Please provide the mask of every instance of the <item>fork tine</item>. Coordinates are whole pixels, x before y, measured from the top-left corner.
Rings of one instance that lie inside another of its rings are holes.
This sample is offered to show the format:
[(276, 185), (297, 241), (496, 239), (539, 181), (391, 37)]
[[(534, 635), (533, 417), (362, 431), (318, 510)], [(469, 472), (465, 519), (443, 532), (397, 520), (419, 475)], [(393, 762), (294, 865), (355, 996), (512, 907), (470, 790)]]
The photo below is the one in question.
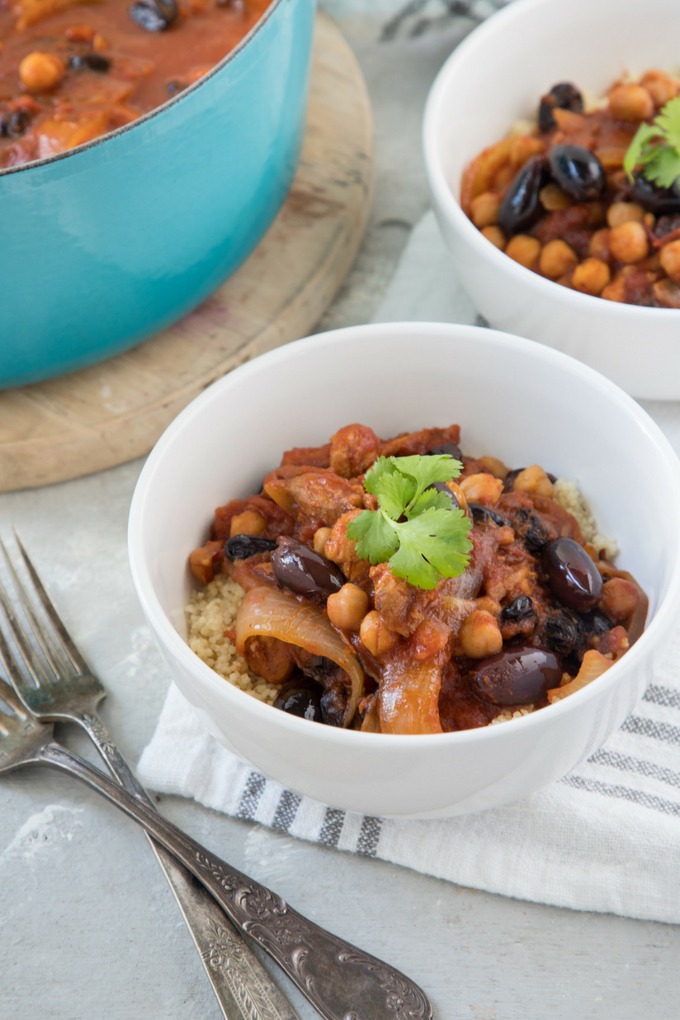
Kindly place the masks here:
[[(41, 580), (16, 530), (14, 530), (14, 539), (32, 583), (34, 592), (58, 636), (64, 651), (68, 656), (73, 666), (82, 672), (89, 672), (89, 667), (75, 644), (47, 593)], [(12, 566), (12, 571), (17, 580), (20, 591), (25, 597), (26, 593), (25, 588)], [(7, 554), (3, 545), (3, 550), (7, 558)]]
[(21, 608), (21, 615), (17, 610), (5, 584), (0, 579), (0, 603), (4, 625), (0, 630), (0, 652), (14, 683), (26, 692), (29, 687), (40, 688), (41, 684), (58, 677), (59, 670), (54, 648), (37, 618), (33, 604), (15, 569), (4, 543), (0, 542), (0, 551), (5, 562), (8, 574), (18, 598), (17, 603)]
[[(31, 718), (30, 714), (26, 710), (13, 688), (5, 681), (0, 678), (0, 703), (6, 705), (14, 716), (22, 722)], [(2, 719), (2, 713), (0, 713), (0, 722)]]

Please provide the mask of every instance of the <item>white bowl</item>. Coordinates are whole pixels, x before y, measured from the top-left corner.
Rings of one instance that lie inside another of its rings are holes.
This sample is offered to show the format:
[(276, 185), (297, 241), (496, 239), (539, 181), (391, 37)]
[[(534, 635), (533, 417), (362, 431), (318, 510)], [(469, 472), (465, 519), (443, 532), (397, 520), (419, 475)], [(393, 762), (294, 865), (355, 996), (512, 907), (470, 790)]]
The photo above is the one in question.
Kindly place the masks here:
[(549, 0), (517, 0), (474, 30), (445, 63), (434, 82), (426, 106), (423, 131), (424, 155), (432, 203), (446, 242), (454, 256), (462, 282), (479, 312), (496, 328), (526, 336), (575, 356), (603, 373), (637, 398), (680, 399), (680, 310), (637, 307), (579, 293), (551, 281), (519, 265), (491, 244), (463, 213), (458, 200), (463, 169), (483, 149), (504, 137), (517, 119), (534, 116), (540, 96), (557, 82), (567, 80), (596, 97), (623, 72), (640, 73), (651, 67), (677, 71), (680, 45), (680, 23), (677, 0)]
[[(676, 622), (680, 605), (680, 530), (676, 524), (680, 498), (680, 464), (663, 434), (634, 400), (585, 365), (547, 347), (487, 329), (463, 325), (404, 323), (353, 327), (297, 341), (247, 363), (208, 388), (183, 411), (162, 436), (143, 469), (131, 504), (128, 550), (137, 594), (178, 687), (212, 733), (267, 775), (291, 789), (338, 808), (382, 816), (442, 816), (474, 811), (514, 801), (563, 775), (604, 741), (630, 712), (652, 674), (654, 660)], [(588, 688), (531, 715), (487, 728), (425, 736), (387, 735), (343, 730), (306, 721), (259, 702), (214, 674), (186, 645), (184, 611), (192, 585), (186, 561), (192, 548), (205, 540), (215, 506), (255, 491), (286, 448), (323, 444), (342, 424), (365, 422), (385, 437), (422, 427), (460, 423), (465, 453), (497, 455), (512, 467), (534, 462), (578, 483), (593, 508), (602, 531), (620, 541), (620, 565), (634, 574), (650, 597), (649, 627), (627, 654)]]

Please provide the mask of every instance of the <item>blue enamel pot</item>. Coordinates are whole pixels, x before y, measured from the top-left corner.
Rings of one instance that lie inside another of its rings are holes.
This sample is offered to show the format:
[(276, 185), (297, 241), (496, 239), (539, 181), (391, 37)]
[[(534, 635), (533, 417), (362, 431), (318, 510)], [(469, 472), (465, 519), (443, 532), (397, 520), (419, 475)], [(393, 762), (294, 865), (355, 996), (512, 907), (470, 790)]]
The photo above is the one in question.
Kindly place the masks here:
[(195, 85), (132, 124), (76, 150), (21, 167), (0, 171), (0, 389), (53, 377), (108, 358), (135, 345), (189, 312), (229, 277), (258, 243), (283, 203), (298, 162), (304, 127), (315, 0), (274, 0), (266, 14), (236, 49)]

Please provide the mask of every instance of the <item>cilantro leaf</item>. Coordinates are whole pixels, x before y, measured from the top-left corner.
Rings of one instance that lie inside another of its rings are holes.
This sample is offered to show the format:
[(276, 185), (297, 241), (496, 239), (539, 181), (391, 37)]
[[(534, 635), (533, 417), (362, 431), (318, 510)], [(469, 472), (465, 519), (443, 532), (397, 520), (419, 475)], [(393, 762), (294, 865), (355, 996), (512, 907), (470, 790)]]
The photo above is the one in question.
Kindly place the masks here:
[(399, 541), (394, 524), (380, 511), (374, 511), (364, 510), (348, 524), (346, 531), (348, 536), (356, 543), (356, 551), (361, 558), (367, 559), (374, 564), (387, 561), (398, 547)]
[(398, 525), (399, 548), (387, 563), (394, 574), (423, 589), (430, 590), (443, 578), (457, 576), (465, 570), (472, 544), (467, 536), (472, 524), (460, 509), (429, 509), (422, 514)]
[(346, 534), (355, 542), (358, 555), (374, 564), (387, 562), (394, 574), (423, 589), (433, 589), (442, 578), (457, 576), (466, 569), (472, 545), (468, 537), (472, 522), (461, 509), (454, 507), (448, 495), (432, 487), (435, 482), (446, 482), (459, 475), (462, 469), (461, 463), (448, 455), (415, 456), (379, 458), (365, 476), (364, 485), (367, 491), (376, 497), (380, 509), (363, 511), (347, 525)]
[(651, 124), (645, 123), (640, 125), (630, 144), (623, 161), (623, 168), (629, 179), (633, 179), (634, 171), (638, 166), (643, 177), (663, 188), (672, 187), (680, 178), (680, 97), (676, 97), (665, 104)]
[(397, 472), (390, 474), (385, 474), (381, 477), (379, 490), (374, 493), (382, 510), (394, 521), (398, 520), (404, 512), (404, 508), (409, 505), (415, 493), (415, 481)]

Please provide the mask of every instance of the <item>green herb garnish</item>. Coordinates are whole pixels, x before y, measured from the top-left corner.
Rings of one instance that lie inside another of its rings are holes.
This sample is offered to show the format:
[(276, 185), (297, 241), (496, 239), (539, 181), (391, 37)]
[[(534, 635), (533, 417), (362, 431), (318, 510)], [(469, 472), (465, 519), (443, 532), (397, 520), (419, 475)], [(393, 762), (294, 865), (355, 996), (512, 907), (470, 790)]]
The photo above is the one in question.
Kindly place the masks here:
[(651, 124), (645, 123), (640, 125), (630, 144), (623, 161), (623, 169), (632, 181), (634, 169), (639, 166), (642, 174), (646, 179), (664, 188), (672, 187), (680, 177), (680, 97), (676, 97), (666, 103)]
[(435, 482), (447, 482), (459, 476), (463, 464), (448, 455), (416, 455), (400, 457), (380, 457), (365, 476), (364, 487), (378, 500), (379, 510), (365, 510), (347, 525), (347, 535), (355, 542), (358, 555), (374, 564), (386, 562), (395, 575), (422, 589), (432, 590), (441, 579), (460, 575), (467, 567), (472, 544), (468, 537), (472, 522), (461, 509), (453, 506), (449, 495), (432, 487)]

